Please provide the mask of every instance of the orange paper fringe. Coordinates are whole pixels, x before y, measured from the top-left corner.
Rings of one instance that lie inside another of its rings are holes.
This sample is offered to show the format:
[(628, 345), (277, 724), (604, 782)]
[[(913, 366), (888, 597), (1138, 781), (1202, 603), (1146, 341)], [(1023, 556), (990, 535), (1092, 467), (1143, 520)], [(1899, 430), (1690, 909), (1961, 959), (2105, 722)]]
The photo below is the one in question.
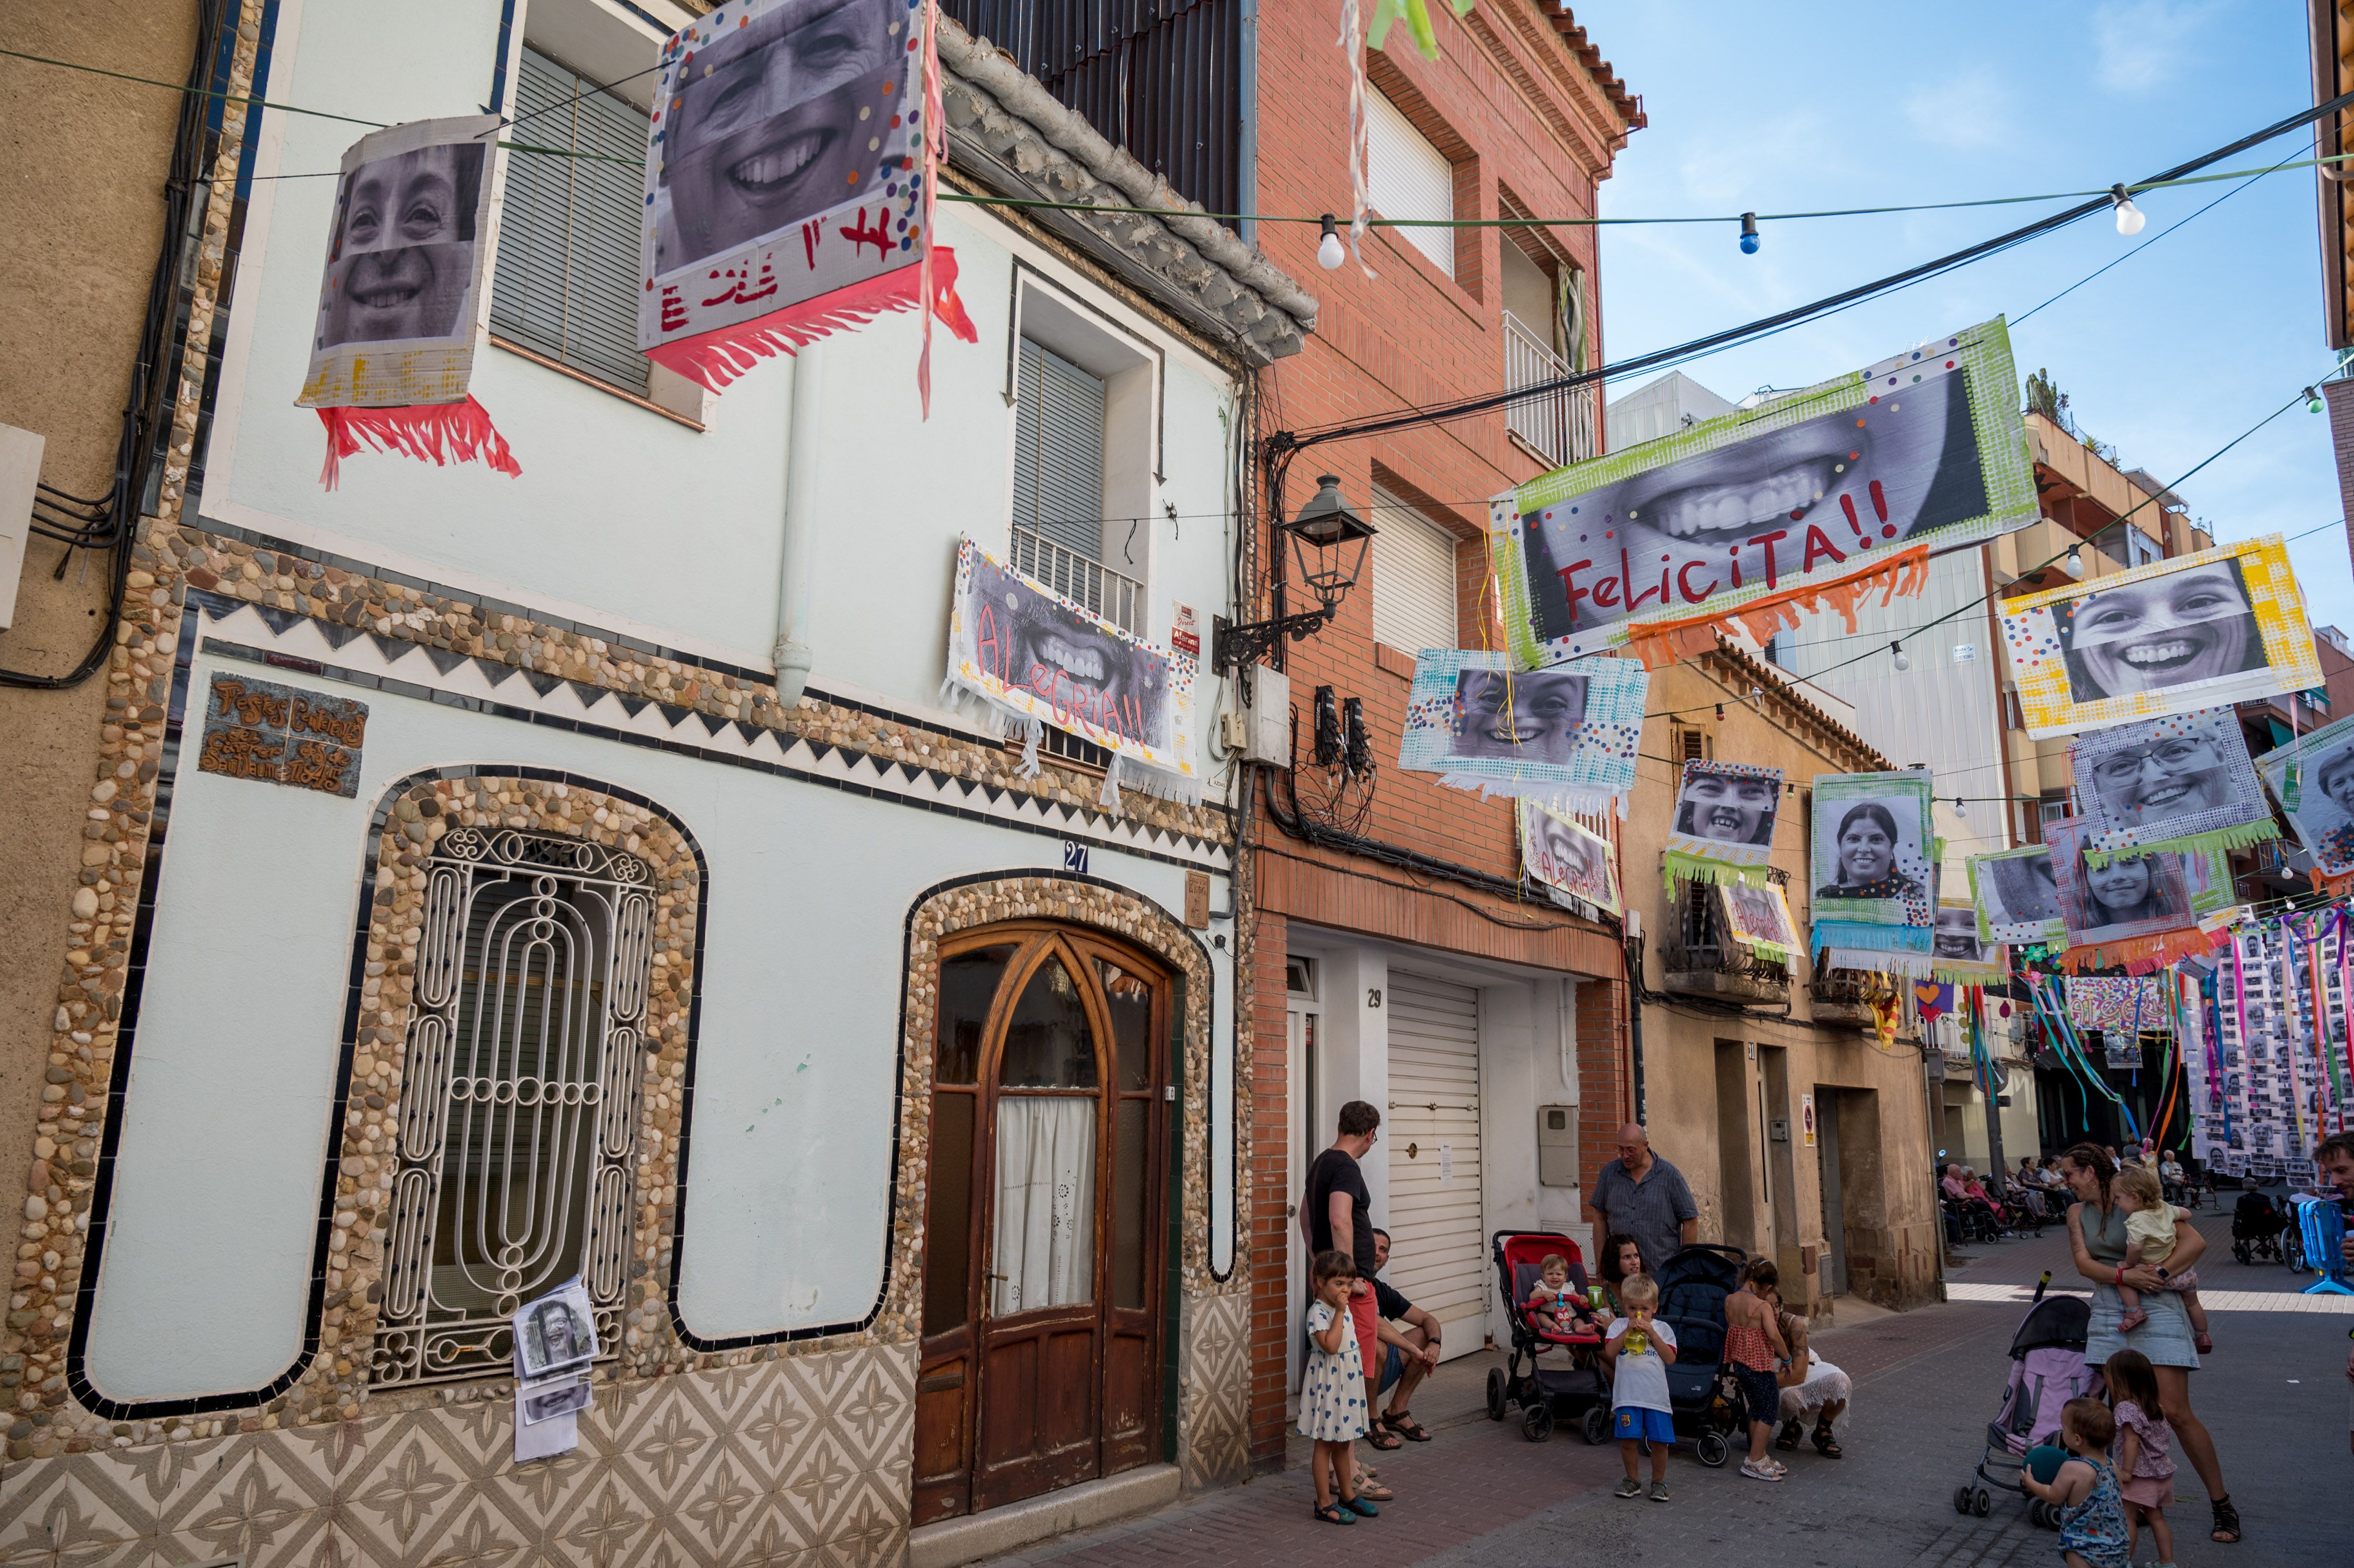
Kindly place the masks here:
[(1651, 671), (1713, 649), (1719, 630), (1734, 623), (1761, 646), (1780, 630), (1797, 629), (1804, 612), (1837, 611), (1850, 634), (1857, 630), (1857, 612), (1863, 599), (1877, 588), (1883, 609), (1896, 598), (1919, 595), (1927, 581), (1928, 546), (1925, 543), (1854, 575), (1824, 582), (1809, 580), (1719, 612), (1642, 624), (1631, 636), (1628, 648)]
[(2194, 927), (2094, 947), (2071, 948), (2056, 956), (2059, 965), (2072, 973), (2121, 966), (2131, 975), (2146, 975), (2187, 958), (2207, 954), (2230, 938), (2228, 931), (2208, 934)]
[(366, 449), (393, 452), (440, 465), (454, 461), (480, 461), (514, 478), (523, 471), (485, 409), (470, 395), (459, 403), (381, 408), (323, 407), (316, 410), (327, 432), (327, 450), (320, 481), (330, 492), (338, 488), (341, 460)]

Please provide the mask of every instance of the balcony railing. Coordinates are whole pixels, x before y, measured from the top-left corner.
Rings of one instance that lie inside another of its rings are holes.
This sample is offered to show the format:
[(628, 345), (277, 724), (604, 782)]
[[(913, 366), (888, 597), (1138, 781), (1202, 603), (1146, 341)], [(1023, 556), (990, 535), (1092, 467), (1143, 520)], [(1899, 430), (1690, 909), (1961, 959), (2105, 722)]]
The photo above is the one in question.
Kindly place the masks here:
[(1841, 1024), (1865, 1028), (1873, 1027), (1876, 1019), (1872, 1000), (1875, 994), (1883, 994), (1874, 984), (1852, 970), (1830, 970), (1810, 982), (1808, 988), (1813, 1021), (1820, 1024)]
[(1013, 563), (1015, 569), (1128, 631), (1139, 631), (1145, 585), (1028, 529), (1012, 528)]
[(1739, 944), (1709, 939), (1693, 943), (1676, 932), (1661, 944), (1661, 957), (1667, 991), (1673, 992), (1748, 1001), (1786, 1002), (1789, 998), (1788, 970), (1785, 965), (1758, 959)]
[[(1564, 391), (1554, 390), (1511, 402), (1507, 408), (1508, 429), (1556, 466), (1596, 456), (1596, 388), (1589, 386)], [(1506, 310), (1502, 314), (1506, 391), (1543, 385), (1570, 374), (1570, 366), (1552, 349), (1549, 339)]]

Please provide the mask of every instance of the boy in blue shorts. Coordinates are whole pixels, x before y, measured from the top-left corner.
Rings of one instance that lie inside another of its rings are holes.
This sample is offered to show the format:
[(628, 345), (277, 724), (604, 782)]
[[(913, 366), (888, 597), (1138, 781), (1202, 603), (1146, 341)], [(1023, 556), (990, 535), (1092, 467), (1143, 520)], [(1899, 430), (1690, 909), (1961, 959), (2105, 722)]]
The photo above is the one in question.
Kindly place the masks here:
[(1676, 1341), (1672, 1327), (1655, 1319), (1659, 1287), (1648, 1275), (1637, 1274), (1625, 1278), (1618, 1290), (1627, 1316), (1613, 1319), (1606, 1331), (1603, 1358), (1612, 1375), (1614, 1428), (1620, 1446), (1626, 1475), (1614, 1495), (1624, 1499), (1644, 1495), (1638, 1472), (1640, 1448), (1647, 1440), (1650, 1446), (1650, 1499), (1664, 1502), (1670, 1499), (1665, 1476), (1669, 1449), (1674, 1439), (1666, 1367), (1676, 1360)]

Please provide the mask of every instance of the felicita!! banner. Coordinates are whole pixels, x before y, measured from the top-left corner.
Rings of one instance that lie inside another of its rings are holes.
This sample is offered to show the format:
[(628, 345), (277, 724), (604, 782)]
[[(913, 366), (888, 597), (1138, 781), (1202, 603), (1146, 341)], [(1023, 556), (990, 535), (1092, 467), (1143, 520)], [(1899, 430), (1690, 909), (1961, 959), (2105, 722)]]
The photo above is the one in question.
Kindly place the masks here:
[(2341, 719), (2264, 754), (2255, 764), (2264, 781), (2289, 815), (2299, 840), (2324, 875), (2335, 877), (2354, 874), (2354, 717)]
[[(764, 357), (790, 353), (832, 332), (931, 300), (933, 313), (967, 343), (978, 335), (956, 294), (953, 251), (931, 244), (933, 196), (943, 132), (926, 0), (732, 0), (671, 38), (663, 49), (647, 160), (637, 342), (650, 358), (717, 393)], [(920, 380), (928, 409), (928, 317)]]
[(1813, 787), (1812, 944), (1825, 966), (1927, 978), (1931, 972), (1938, 850), (1932, 832), (1931, 776), (1925, 768), (1816, 778)]
[(952, 702), (960, 693), (980, 699), (1001, 734), (1019, 724), (1029, 731), (1023, 771), (1037, 773), (1036, 745), (1043, 726), (1052, 726), (1115, 753), (1099, 803), (1117, 810), (1119, 784), (1124, 782), (1164, 797), (1199, 803), (1202, 789), (1193, 737), (1193, 698), (1198, 662), (1191, 654), (1150, 643), (996, 561), (968, 538), (961, 543), (951, 613), (945, 696)]
[(1597, 813), (1618, 807), (1633, 786), (1649, 676), (1638, 662), (1616, 658), (1588, 659), (1533, 671), (1515, 670), (1510, 655), (1475, 651), (1427, 650), (1418, 654), (1401, 741), (1400, 768), (1440, 774), (1442, 783), (1490, 795), (1534, 799), (1562, 811)]
[(2274, 535), (2155, 563), (2128, 571), (2004, 601), (2002, 621), (2028, 732), (2040, 739), (2321, 686), (2323, 680), (2311, 630), (2281, 535)]
[(2023, 527), (2039, 515), (2006, 328), (1999, 318), (1857, 372), (1602, 458), (1558, 469), (1490, 504), (1490, 524), (1509, 636), (1524, 662), (1568, 657), (1668, 635), (1694, 620), (1750, 615), (1778, 627), (1800, 609), (1850, 609), (1865, 592), (1917, 592), (1926, 577), (1914, 556)]
[(469, 388), (491, 229), (492, 162), (500, 120), (484, 115), (416, 122), (364, 135), (345, 153), (338, 178), (308, 368), (296, 405), (316, 408), (328, 434), (322, 484), (337, 488), (341, 460), (368, 447), (436, 462), (479, 461), (513, 477), (522, 471)]
[(1619, 916), (1622, 906), (1610, 842), (1534, 800), (1523, 798), (1517, 803), (1523, 863), (1530, 879), (1558, 894), (1578, 900), (1609, 916)]
[(2231, 850), (2280, 837), (2233, 709), (2219, 708), (2149, 720), (2084, 735), (2071, 747), (2072, 767), (2089, 828), (2086, 860), (2096, 866), (2116, 852)]
[(1785, 780), (1781, 769), (1697, 759), (1685, 761), (1662, 862), (1662, 879), (1672, 893), (1677, 880), (1719, 884), (1764, 883)]

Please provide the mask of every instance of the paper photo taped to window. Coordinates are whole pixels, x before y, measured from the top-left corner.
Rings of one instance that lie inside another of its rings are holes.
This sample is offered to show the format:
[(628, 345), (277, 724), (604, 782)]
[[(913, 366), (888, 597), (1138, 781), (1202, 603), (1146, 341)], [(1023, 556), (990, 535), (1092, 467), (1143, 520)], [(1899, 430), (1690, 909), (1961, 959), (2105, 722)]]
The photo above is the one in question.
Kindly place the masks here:
[(2090, 848), (2102, 853), (2136, 848), (2237, 848), (2277, 835), (2234, 709), (2220, 708), (2145, 721), (2083, 735), (2070, 747), (2073, 769), (2092, 832)]
[(2045, 825), (2046, 842), (2055, 869), (2068, 944), (2072, 948), (2120, 942), (2187, 927), (2196, 923), (2187, 855), (2172, 852), (2116, 855), (2101, 867), (2089, 866), (2083, 854), (2089, 842), (2088, 824), (2082, 818), (2070, 818)]
[(1449, 786), (1539, 800), (1559, 811), (1593, 813), (1611, 810), (1632, 788), (1649, 676), (1638, 660), (1612, 657), (1581, 660), (1532, 671), (1517, 670), (1509, 653), (1442, 649), (1422, 651), (1416, 660), (1401, 741), (1400, 768), (1438, 774)]
[(1744, 600), (1811, 578), (1831, 582), (1933, 537), (1946, 544), (1994, 536), (2033, 522), (2037, 512), (2007, 333), (1999, 320), (1939, 338), (1866, 370), (1702, 423), (1676, 434), (1549, 473), (1491, 506), (1490, 524), (1509, 636), (1524, 661), (1591, 653), (1624, 641), (1634, 620), (1695, 615), (1702, 605), (1729, 612)]
[(639, 334), (642, 349), (749, 321), (917, 262), (920, 234), (921, 9), (911, 0), (731, 0), (673, 37), (665, 48), (650, 132)]
[(524, 1380), (536, 1379), (587, 1363), (600, 1353), (591, 1304), (585, 1286), (576, 1279), (518, 1309), (512, 1319), (517, 1378)]
[(472, 116), (411, 122), (363, 137), (345, 153), (336, 187), (308, 371), (300, 406), (399, 407), (460, 401), (467, 395), (490, 219), (492, 157), (499, 123), (495, 116)]
[(1779, 948), (1786, 953), (1801, 946), (1783, 889), (1771, 884), (1757, 885), (1736, 883), (1719, 885), (1729, 933), (1737, 940), (1755, 948)]
[(1532, 799), (1518, 800), (1523, 864), (1530, 878), (1554, 891), (1577, 898), (1614, 916), (1622, 912), (1610, 842)]
[(1782, 770), (1725, 762), (1687, 760), (1684, 766), (1668, 842), (1669, 850), (1732, 864), (1764, 865), (1769, 857), (1783, 788)]
[(2045, 845), (2031, 845), (2018, 850), (1971, 857), (1967, 863), (1982, 944), (2027, 945), (2065, 943), (2065, 931), (2051, 853)]
[(2281, 535), (2274, 535), (2156, 563), (2083, 585), (2073, 584), (2004, 602), (2003, 634), (2018, 680), (2025, 727), (2039, 738), (2190, 712), (2323, 684), (2312, 634)]
[(2325, 876), (2341, 876), (2354, 871), (2354, 716), (2327, 725), (2264, 755), (2254, 763), (2274, 797), (2282, 801), (2299, 839)]

